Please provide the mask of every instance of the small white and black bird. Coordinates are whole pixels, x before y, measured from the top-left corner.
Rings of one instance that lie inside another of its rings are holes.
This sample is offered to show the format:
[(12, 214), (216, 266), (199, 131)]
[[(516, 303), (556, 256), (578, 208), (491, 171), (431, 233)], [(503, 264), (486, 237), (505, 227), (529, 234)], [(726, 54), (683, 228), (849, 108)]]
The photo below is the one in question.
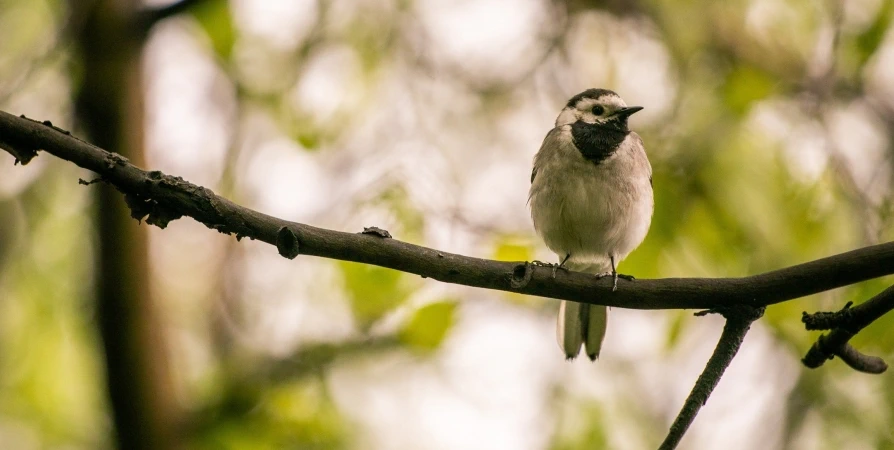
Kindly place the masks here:
[[(640, 137), (628, 129), (628, 117), (643, 107), (629, 107), (615, 92), (604, 89), (589, 89), (571, 98), (556, 120), (555, 127), (549, 132), (534, 159), (529, 199), (534, 227), (549, 249), (559, 256), (560, 264), (553, 267), (553, 277), (557, 268), (614, 276), (614, 289), (617, 289), (617, 265), (644, 240), (650, 226), (653, 209), (652, 171)], [(567, 359), (575, 358), (584, 344), (589, 359), (595, 360), (599, 355), (607, 324), (607, 307), (562, 301), (559, 310), (557, 337)]]

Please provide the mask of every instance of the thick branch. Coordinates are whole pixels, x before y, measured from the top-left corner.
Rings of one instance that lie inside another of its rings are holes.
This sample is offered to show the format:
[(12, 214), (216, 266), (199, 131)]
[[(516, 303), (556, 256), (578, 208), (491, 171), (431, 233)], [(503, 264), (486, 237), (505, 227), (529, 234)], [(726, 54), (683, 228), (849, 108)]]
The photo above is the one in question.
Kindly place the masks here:
[(758, 275), (739, 278), (684, 278), (620, 280), (617, 292), (612, 292), (612, 280), (581, 273), (561, 273), (553, 280), (551, 271), (523, 262), (501, 262), (448, 253), (384, 237), (379, 233), (345, 233), (282, 220), (241, 206), (214, 194), (211, 190), (156, 171), (146, 172), (117, 155), (84, 142), (55, 127), (0, 111), (0, 146), (24, 162), (22, 155), (40, 149), (92, 171), (126, 195), (135, 217), (147, 217), (148, 222), (164, 227), (168, 222), (181, 216), (188, 216), (220, 232), (258, 240), (277, 246), (281, 254), (291, 257), (301, 254), (372, 264), (450, 283), (609, 306), (636, 309), (713, 309), (738, 304), (756, 307), (773, 304), (894, 273), (894, 243), (881, 244)]
[(878, 374), (885, 372), (888, 366), (881, 358), (863, 354), (849, 345), (848, 341), (865, 327), (882, 317), (894, 308), (894, 286), (891, 286), (871, 299), (856, 307), (850, 308), (850, 303), (843, 309), (835, 313), (826, 313), (804, 314), (802, 320), (808, 329), (833, 329), (828, 335), (821, 335), (802, 360), (803, 364), (809, 368), (817, 368), (823, 365), (826, 360), (838, 356), (847, 364), (856, 370), (867, 373)]
[(672, 425), (666, 438), (658, 450), (671, 450), (676, 448), (685, 433), (694, 420), (701, 407), (705, 404), (725, 371), (738, 351), (752, 323), (763, 315), (764, 309), (745, 306), (739, 306), (719, 311), (727, 320), (717, 345), (704, 370), (699, 377), (676, 419)]

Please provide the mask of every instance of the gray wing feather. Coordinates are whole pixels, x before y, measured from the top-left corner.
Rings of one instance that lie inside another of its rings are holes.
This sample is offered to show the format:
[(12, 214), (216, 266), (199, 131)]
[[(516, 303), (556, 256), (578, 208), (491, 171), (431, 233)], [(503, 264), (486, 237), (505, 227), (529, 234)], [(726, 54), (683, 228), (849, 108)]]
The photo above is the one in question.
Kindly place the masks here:
[(548, 153), (547, 149), (551, 146), (560, 145), (556, 142), (556, 137), (560, 131), (560, 127), (555, 127), (547, 133), (537, 153), (534, 158), (534, 162), (531, 177), (531, 183), (533, 183), (537, 175), (541, 157), (546, 153)]
[(641, 151), (637, 153), (637, 161), (647, 167), (649, 176), (650, 184), (652, 179), (652, 169), (647, 157), (645, 150), (644, 144), (642, 139), (635, 131), (630, 133), (635, 139), (638, 147)]

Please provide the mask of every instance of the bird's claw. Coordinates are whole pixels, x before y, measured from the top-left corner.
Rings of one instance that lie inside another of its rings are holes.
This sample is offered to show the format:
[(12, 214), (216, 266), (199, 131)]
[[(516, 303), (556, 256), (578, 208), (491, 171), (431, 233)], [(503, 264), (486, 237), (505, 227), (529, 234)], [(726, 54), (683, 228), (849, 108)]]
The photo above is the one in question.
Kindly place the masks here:
[(566, 272), (570, 272), (568, 268), (561, 264), (556, 264), (544, 262), (538, 260), (534, 260), (531, 264), (535, 266), (544, 267), (548, 267), (552, 268), (552, 278), (556, 278), (557, 272), (560, 269)]
[(613, 285), (612, 290), (613, 292), (617, 291), (617, 287), (618, 279), (620, 278), (624, 279), (628, 281), (632, 281), (635, 280), (635, 277), (631, 275), (621, 274), (615, 272), (611, 275), (613, 275)]
[(568, 268), (565, 267), (560, 264), (558, 265), (553, 265), (552, 270), (552, 278), (555, 279), (557, 274), (558, 269), (564, 270), (567, 274), (569, 272)]
[(631, 275), (616, 273), (618, 272), (604, 272), (596, 275), (596, 277), (600, 279), (602, 278), (611, 276), (613, 279), (612, 291), (614, 292), (617, 291), (617, 287), (618, 279), (623, 279), (629, 281), (634, 281), (635, 277)]

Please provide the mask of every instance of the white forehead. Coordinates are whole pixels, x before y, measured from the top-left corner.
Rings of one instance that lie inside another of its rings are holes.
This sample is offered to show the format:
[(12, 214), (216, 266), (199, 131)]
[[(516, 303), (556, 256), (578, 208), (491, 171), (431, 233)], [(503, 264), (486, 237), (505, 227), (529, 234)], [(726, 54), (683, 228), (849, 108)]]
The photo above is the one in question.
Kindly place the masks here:
[(614, 107), (618, 108), (627, 106), (625, 102), (618, 96), (614, 94), (603, 94), (597, 98), (587, 97), (581, 99), (575, 104), (575, 108), (582, 111), (591, 110), (596, 104), (600, 105)]

